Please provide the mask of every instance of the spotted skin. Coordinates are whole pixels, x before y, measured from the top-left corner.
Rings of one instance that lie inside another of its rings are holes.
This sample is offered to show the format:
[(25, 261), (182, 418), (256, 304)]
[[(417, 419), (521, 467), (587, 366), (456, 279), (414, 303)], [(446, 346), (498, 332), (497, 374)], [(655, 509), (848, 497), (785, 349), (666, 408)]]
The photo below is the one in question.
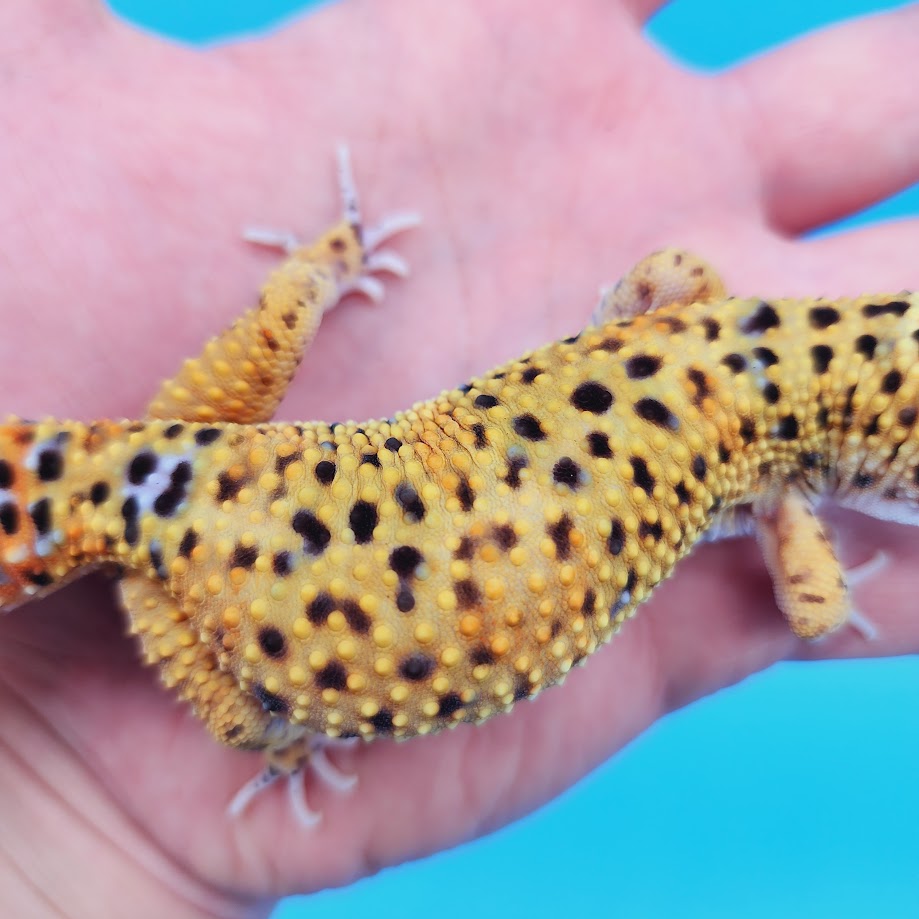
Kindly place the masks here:
[(489, 717), (557, 682), (619, 629), (683, 555), (708, 534), (750, 529), (759, 533), (784, 613), (801, 637), (819, 637), (846, 622), (850, 612), (846, 581), (812, 505), (822, 495), (877, 516), (919, 523), (918, 369), (919, 295), (903, 294), (833, 301), (726, 299), (720, 279), (695, 257), (669, 249), (640, 264), (597, 308), (597, 324), (386, 420), (328, 425), (268, 423), (324, 312), (368, 269), (361, 226), (346, 220), (311, 246), (296, 249), (268, 281), (260, 303), (159, 389), (144, 422), (9, 422), (0, 428), (0, 602), (3, 609), (46, 593), (96, 565), (118, 568), (123, 604), (144, 656), (225, 744), (266, 751), (275, 771), (297, 769), (310, 737), (410, 737)]

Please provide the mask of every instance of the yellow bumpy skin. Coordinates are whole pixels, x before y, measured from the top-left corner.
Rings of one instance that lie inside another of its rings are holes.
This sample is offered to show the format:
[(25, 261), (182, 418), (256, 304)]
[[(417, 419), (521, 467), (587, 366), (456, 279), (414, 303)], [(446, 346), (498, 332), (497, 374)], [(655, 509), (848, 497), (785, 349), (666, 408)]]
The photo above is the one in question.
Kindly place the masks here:
[(851, 618), (844, 576), (811, 505), (821, 495), (878, 516), (917, 523), (919, 459), (917, 340), (919, 296), (903, 294), (834, 301), (730, 299), (705, 263), (672, 249), (649, 258), (599, 303), (596, 327), (527, 355), (390, 419), (359, 424), (268, 424), (322, 316), (349, 288), (375, 292), (370, 273), (403, 268), (395, 254), (375, 250), (380, 239), (408, 223), (395, 221), (376, 233), (364, 231), (346, 180), (346, 219), (312, 246), (295, 248), (267, 284), (261, 302), (161, 388), (144, 422), (10, 423), (0, 429), (0, 602), (5, 608), (52, 589), (86, 567), (112, 562), (123, 570), (122, 599), (145, 656), (226, 744), (268, 751), (272, 774), (297, 769), (315, 737), (407, 737), (489, 717), (555, 683), (612, 635), (700, 537), (748, 523), (760, 536), (783, 610), (800, 636), (819, 637)]

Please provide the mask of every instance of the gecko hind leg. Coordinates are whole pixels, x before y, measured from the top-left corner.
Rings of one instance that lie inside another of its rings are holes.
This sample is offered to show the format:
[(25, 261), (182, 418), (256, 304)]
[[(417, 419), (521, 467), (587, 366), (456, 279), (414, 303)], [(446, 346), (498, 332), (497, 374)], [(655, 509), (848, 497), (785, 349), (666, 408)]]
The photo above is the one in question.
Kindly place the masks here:
[(888, 563), (887, 556), (882, 553), (846, 573), (838, 559), (823, 524), (806, 498), (793, 492), (783, 496), (776, 506), (768, 512), (755, 513), (756, 529), (763, 555), (772, 578), (776, 601), (795, 635), (808, 640), (819, 639), (846, 625), (856, 628), (867, 640), (876, 637), (877, 628), (852, 605), (850, 587), (873, 576)]
[(598, 325), (617, 320), (626, 319), (673, 304), (687, 304), (726, 298), (726, 288), (720, 276), (709, 264), (690, 252), (675, 248), (668, 248), (651, 254), (639, 262), (617, 283), (601, 289), (599, 301), (591, 317), (591, 324)]
[(239, 790), (228, 807), (229, 816), (238, 816), (259, 793), (282, 777), (288, 777), (292, 808), (298, 821), (308, 827), (320, 822), (321, 814), (310, 809), (306, 801), (305, 782), (308, 773), (335, 790), (346, 794), (357, 785), (358, 777), (346, 774), (327, 759), (327, 750), (349, 747), (354, 741), (350, 739), (340, 740), (313, 734), (274, 715), (251, 693), (241, 687), (233, 675), (221, 669), (217, 656), (164, 586), (141, 574), (131, 573), (120, 582), (121, 600), (130, 622), (130, 631), (139, 637), (144, 661), (158, 668), (161, 680), (166, 687), (177, 691), (180, 699), (191, 703), (194, 713), (205, 722), (212, 735), (222, 743), (242, 749), (263, 750), (268, 764), (258, 775)]

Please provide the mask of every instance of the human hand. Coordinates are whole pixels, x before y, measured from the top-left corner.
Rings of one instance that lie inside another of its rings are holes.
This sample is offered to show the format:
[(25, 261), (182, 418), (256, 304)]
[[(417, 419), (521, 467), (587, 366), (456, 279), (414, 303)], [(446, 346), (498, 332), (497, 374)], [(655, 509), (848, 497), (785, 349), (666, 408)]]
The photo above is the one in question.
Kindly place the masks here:
[[(737, 293), (775, 295), (855, 293), (915, 286), (916, 222), (806, 243), (790, 238), (919, 178), (919, 122), (913, 97), (919, 71), (915, 8), (825, 33), (715, 78), (686, 74), (648, 44), (639, 28), (654, 3), (581, 0), (576, 15), (547, 0), (429, 4), (421, 0), (341, 3), (267, 39), (201, 52), (170, 46), (121, 26), (91, 0), (60, 4), (14, 0), (0, 11), (0, 54), (8, 80), (2, 97), (4, 201), (0, 363), (6, 410), (83, 418), (140, 414), (160, 379), (249, 303), (271, 260), (239, 243), (238, 228), (251, 222), (318, 232), (338, 216), (330, 154), (337, 139), (349, 140), (368, 217), (404, 207), (422, 211), (426, 227), (397, 244), (416, 269), (411, 281), (391, 284), (382, 307), (349, 301), (331, 315), (280, 413), (281, 417), (354, 417), (385, 414), (586, 323), (599, 287), (663, 244), (690, 247), (712, 261)], [(870, 645), (847, 631), (816, 647), (794, 641), (780, 618), (756, 547), (743, 541), (704, 548), (567, 684), (487, 724), (404, 745), (380, 742), (341, 759), (361, 776), (349, 799), (310, 790), (326, 821), (309, 836), (291, 818), (284, 795), (268, 792), (237, 822), (223, 815), (231, 795), (259, 766), (256, 758), (223, 749), (141, 669), (105, 581), (87, 580), (0, 620), (0, 827), (7, 897), (40, 895), (72, 913), (100, 915), (100, 899), (133, 899), (151, 910), (189, 916), (265, 911), (274, 895), (336, 884), (480, 834), (529, 810), (567, 786), (666, 712), (785, 657), (904, 653), (919, 648), (919, 624), (904, 600), (919, 553), (913, 531), (838, 514), (844, 558), (857, 563), (882, 547), (894, 560), (884, 576), (858, 589), (859, 606), (877, 621), (883, 637)]]

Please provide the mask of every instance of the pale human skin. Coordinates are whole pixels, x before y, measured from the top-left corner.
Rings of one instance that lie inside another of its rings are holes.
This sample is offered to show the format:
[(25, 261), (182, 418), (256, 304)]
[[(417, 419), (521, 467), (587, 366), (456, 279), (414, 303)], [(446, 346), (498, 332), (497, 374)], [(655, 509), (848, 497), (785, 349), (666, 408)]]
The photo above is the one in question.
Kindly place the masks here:
[[(919, 220), (809, 243), (792, 236), (919, 180), (919, 7), (826, 31), (716, 78), (689, 75), (648, 44), (639, 31), (655, 2), (583, 0), (563, 15), (555, 0), (343, 2), (264, 39), (198, 53), (133, 31), (92, 0), (8, 0), (0, 9), (2, 239), (0, 377), (4, 411), (84, 419), (140, 415), (160, 380), (249, 303), (272, 259), (239, 241), (239, 227), (254, 222), (316, 233), (338, 217), (332, 162), (334, 142), (347, 138), (369, 218), (407, 207), (422, 212), (426, 226), (395, 244), (414, 266), (414, 278), (390, 283), (384, 306), (350, 300), (330, 316), (279, 414), (288, 418), (358, 418), (387, 413), (585, 324), (600, 282), (612, 280), (654, 248), (678, 244), (706, 255), (740, 294), (829, 295), (918, 287)], [(900, 654), (919, 651), (919, 621), (914, 608), (919, 541), (913, 529), (837, 513), (842, 557), (855, 564), (883, 549), (893, 560), (885, 572), (857, 590), (858, 604), (881, 631), (873, 644), (849, 629), (814, 647), (794, 640), (777, 611), (757, 547), (747, 540), (704, 547), (613, 641), (559, 688), (489, 723), (402, 745), (383, 742), (338, 757), (361, 781), (350, 798), (311, 788), (325, 822), (310, 835), (295, 823), (281, 789), (264, 794), (241, 820), (227, 821), (226, 802), (259, 766), (258, 757), (220, 748), (139, 662), (105, 579), (98, 575), (0, 619), (0, 887), (7, 915), (115, 916), (128, 899), (144, 916), (265, 916), (276, 896), (338, 884), (479, 835), (531, 810), (573, 783), (665, 713), (782, 659)]]

